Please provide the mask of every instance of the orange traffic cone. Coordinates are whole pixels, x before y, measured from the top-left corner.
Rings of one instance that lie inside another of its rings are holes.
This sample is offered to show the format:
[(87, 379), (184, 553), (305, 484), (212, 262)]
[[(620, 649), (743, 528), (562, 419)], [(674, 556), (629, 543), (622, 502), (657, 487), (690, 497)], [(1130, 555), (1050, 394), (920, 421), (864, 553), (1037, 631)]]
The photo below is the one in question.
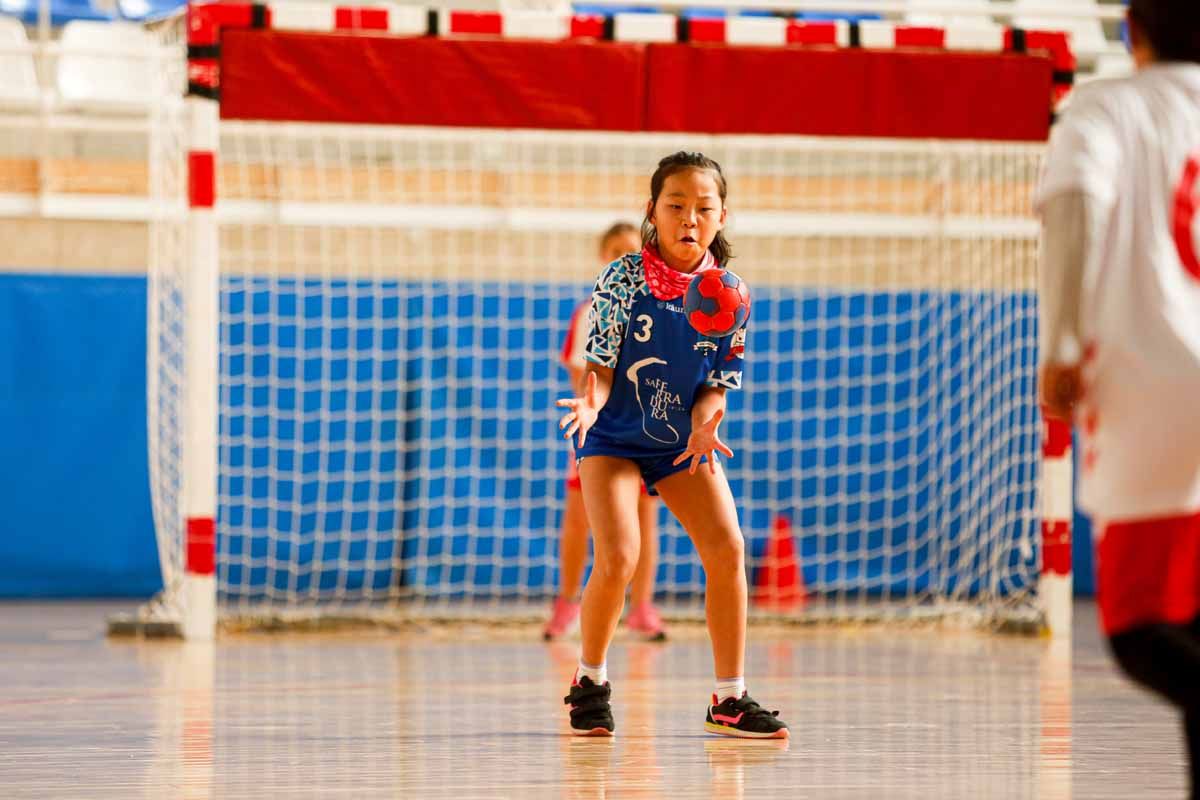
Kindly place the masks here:
[(798, 562), (790, 520), (783, 515), (775, 519), (772, 537), (768, 544), (764, 560), (759, 568), (754, 582), (753, 603), (760, 608), (775, 611), (795, 611), (804, 607), (807, 597), (802, 574)]

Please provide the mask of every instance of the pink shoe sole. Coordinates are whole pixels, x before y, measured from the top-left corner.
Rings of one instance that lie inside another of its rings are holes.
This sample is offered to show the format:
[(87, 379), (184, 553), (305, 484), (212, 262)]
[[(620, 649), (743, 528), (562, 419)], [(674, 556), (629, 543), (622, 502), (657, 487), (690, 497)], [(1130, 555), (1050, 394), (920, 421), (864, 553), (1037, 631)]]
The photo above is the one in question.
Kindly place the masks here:
[(747, 731), (741, 731), (733, 727), (719, 724), (706, 722), (705, 727), (706, 731), (714, 734), (737, 738), (750, 739), (789, 739), (789, 734), (788, 729), (784, 728), (772, 733), (758, 733)]

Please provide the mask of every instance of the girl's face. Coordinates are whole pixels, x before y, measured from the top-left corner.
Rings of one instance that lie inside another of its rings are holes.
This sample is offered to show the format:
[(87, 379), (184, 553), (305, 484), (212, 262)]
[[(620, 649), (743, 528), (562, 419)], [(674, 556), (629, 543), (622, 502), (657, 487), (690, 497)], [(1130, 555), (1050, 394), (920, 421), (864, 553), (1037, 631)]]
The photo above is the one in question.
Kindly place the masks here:
[(600, 254), (602, 263), (607, 265), (629, 253), (640, 252), (642, 248), (639, 234), (634, 231), (628, 231), (608, 237), (603, 243)]
[(708, 247), (725, 224), (726, 210), (721, 199), (715, 175), (708, 169), (685, 169), (667, 177), (657, 201), (649, 204), (648, 217), (656, 229), (659, 253), (669, 266), (679, 271), (690, 272), (700, 263)]

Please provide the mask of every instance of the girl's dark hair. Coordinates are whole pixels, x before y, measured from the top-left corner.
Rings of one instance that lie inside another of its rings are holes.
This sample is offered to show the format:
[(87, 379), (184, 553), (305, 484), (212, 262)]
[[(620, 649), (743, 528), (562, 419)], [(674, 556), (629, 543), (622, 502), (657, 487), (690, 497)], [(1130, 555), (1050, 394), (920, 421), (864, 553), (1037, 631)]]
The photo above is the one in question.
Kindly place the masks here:
[(1129, 16), (1142, 30), (1154, 50), (1158, 60), (1166, 62), (1200, 62), (1200, 3), (1195, 0), (1130, 0)]
[[(690, 169), (708, 170), (712, 172), (717, 185), (720, 198), (724, 207), (727, 194), (727, 184), (720, 165), (714, 160), (698, 152), (679, 151), (662, 159), (651, 178), (651, 195), (650, 210), (655, 206), (663, 188), (666, 179), (672, 175)], [(708, 248), (714, 257), (718, 265), (724, 266), (734, 257), (732, 246), (725, 237), (723, 231), (718, 231)], [(650, 218), (649, 209), (641, 225), (642, 246), (653, 245), (657, 247), (657, 232)]]

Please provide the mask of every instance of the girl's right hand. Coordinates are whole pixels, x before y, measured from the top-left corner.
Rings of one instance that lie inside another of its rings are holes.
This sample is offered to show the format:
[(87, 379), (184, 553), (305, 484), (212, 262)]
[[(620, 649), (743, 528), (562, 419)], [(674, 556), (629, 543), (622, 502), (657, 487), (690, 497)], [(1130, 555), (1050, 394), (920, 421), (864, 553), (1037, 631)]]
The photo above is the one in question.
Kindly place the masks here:
[(564, 439), (569, 439), (578, 431), (578, 447), (582, 448), (586, 439), (587, 432), (595, 422), (599, 411), (596, 402), (596, 374), (590, 370), (587, 374), (581, 397), (560, 399), (556, 402), (557, 406), (571, 409), (561, 419), (559, 425), (560, 429), (565, 429)]

